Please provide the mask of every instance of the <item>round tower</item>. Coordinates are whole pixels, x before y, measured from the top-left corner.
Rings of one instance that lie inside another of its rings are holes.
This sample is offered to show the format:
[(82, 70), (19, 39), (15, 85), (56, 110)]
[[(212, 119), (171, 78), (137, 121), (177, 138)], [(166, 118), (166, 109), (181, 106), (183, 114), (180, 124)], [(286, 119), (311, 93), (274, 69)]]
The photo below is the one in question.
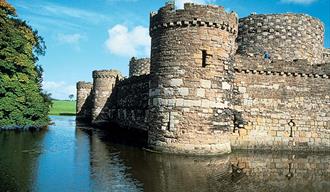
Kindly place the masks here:
[(92, 123), (99, 123), (105, 121), (107, 118), (107, 101), (110, 99), (112, 92), (117, 80), (118, 79), (122, 78), (122, 76), (120, 72), (116, 70), (99, 70), (97, 71), (93, 71), (93, 97), (92, 118)]
[(304, 14), (253, 14), (239, 20), (239, 32), (237, 40), (238, 44), (238, 54), (260, 56), (262, 57), (265, 52), (268, 52), (272, 60), (281, 60), (292, 61), (298, 59), (307, 59), (310, 64), (315, 64), (322, 63), (322, 58), (324, 39), (324, 28), (323, 24), (320, 20)]
[(149, 58), (145, 58), (137, 59), (134, 57), (132, 57), (129, 64), (129, 77), (136, 76), (144, 75), (145, 74), (149, 74), (150, 72), (150, 60)]
[(78, 81), (76, 85), (77, 91), (76, 111), (77, 120), (78, 119), (80, 119), (84, 120), (89, 121), (91, 116), (91, 106), (92, 108), (91, 92), (93, 87), (92, 83), (82, 81)]
[(233, 127), (230, 112), (232, 85), (231, 86), (233, 66), (231, 60), (237, 49), (235, 41), (237, 36), (238, 22), (236, 13), (226, 13), (223, 7), (207, 5), (198, 5), (187, 3), (182, 10), (175, 10), (174, 4), (168, 4), (156, 13), (151, 13), (150, 24), (150, 35), (152, 39), (149, 100), (149, 133), (148, 138), (149, 146), (153, 149), (173, 153), (186, 153), (204, 155), (227, 153), (231, 151), (228, 135), (228, 131)]

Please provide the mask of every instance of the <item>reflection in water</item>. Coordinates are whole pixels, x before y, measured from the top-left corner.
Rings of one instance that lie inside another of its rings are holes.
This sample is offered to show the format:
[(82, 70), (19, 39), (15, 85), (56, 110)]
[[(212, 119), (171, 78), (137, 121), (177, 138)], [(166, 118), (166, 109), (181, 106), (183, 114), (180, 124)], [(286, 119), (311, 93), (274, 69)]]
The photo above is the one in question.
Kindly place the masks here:
[(79, 126), (76, 130), (74, 117), (58, 117), (52, 116), (52, 120), (57, 123), (44, 132), (25, 132), (21, 133), (9, 132), (0, 132), (0, 191), (128, 191), (167, 192), (194, 191), (198, 192), (209, 191), (311, 191), (330, 191), (330, 155), (279, 154), (238, 152), (230, 155), (218, 157), (192, 157), (158, 154), (147, 152), (137, 148), (114, 144), (105, 131), (96, 131), (88, 127)]
[(23, 189), (29, 189), (33, 185), (35, 174), (36, 165), (36, 161), (38, 157), (42, 151), (42, 147), (40, 143), (44, 136), (44, 131), (39, 133), (33, 132), (27, 132), (19, 133), (11, 131), (0, 132), (0, 191), (20, 191)]

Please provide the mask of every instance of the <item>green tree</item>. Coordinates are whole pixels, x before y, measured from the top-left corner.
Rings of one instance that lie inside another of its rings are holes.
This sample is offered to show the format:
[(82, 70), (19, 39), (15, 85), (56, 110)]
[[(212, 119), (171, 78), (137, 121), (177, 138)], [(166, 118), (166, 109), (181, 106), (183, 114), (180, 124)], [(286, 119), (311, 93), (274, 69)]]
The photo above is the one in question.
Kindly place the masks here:
[(0, 0), (0, 128), (12, 126), (33, 126), (40, 127), (45, 126), (49, 123), (48, 114), (51, 102), (47, 94), (42, 93), (41, 83), (43, 70), (41, 66), (35, 65), (38, 59), (37, 55), (44, 55), (46, 47), (45, 47), (43, 39), (28, 24), (17, 17), (15, 9), (5, 0)]
[(74, 94), (70, 94), (69, 97), (70, 101), (71, 100), (74, 98)]

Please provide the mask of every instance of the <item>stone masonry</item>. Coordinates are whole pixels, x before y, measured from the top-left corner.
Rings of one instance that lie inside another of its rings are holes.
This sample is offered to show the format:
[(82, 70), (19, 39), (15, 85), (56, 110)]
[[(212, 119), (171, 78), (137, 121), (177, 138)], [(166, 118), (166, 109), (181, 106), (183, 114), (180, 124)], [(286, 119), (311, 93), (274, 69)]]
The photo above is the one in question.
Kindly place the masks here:
[(77, 118), (84, 119), (87, 121), (90, 121), (91, 108), (92, 98), (91, 94), (93, 86), (93, 84), (91, 83), (86, 82), (82, 81), (78, 81), (76, 86), (77, 90), (77, 97), (76, 110)]
[[(235, 12), (227, 13), (223, 7), (208, 5), (197, 5), (187, 2), (183, 9), (176, 10), (173, 4), (169, 3), (150, 15), (151, 59), (142, 59), (132, 58), (129, 65), (129, 78), (123, 78), (117, 70), (93, 71), (93, 88), (82, 82), (77, 84), (77, 119), (90, 119), (93, 124), (107, 123), (116, 124), (119, 128), (131, 131), (137, 130), (145, 132), (147, 136), (147, 147), (152, 150), (171, 153), (206, 155), (229, 153), (234, 149), (306, 150), (311, 151), (330, 151), (330, 71), (329, 50), (323, 47), (324, 27), (321, 21), (303, 14), (253, 14), (240, 20)], [(266, 51), (270, 58), (265, 58)], [(92, 106), (87, 109), (81, 106)]]
[(307, 59), (312, 64), (321, 63), (323, 58), (323, 49), (324, 51), (323, 43), (324, 27), (321, 21), (307, 15), (301, 14), (271, 14), (267, 15), (261, 14), (260, 15), (252, 14), (250, 16), (240, 19), (239, 30), (239, 37), (237, 38), (238, 46), (238, 53), (246, 55), (262, 55), (265, 50), (276, 60), (285, 60), (292, 61), (296, 59)]
[(92, 95), (93, 99), (92, 104), (91, 118), (93, 123), (102, 122), (106, 119), (107, 114), (106, 113), (108, 100), (112, 93), (112, 91), (115, 86), (116, 80), (120, 79), (122, 77), (120, 72), (116, 70), (101, 70), (99, 71), (93, 71), (93, 84)]
[(145, 74), (149, 74), (150, 72), (150, 60), (149, 58), (145, 58), (137, 59), (134, 57), (132, 58), (131, 59), (129, 65), (129, 77), (136, 76), (144, 75)]

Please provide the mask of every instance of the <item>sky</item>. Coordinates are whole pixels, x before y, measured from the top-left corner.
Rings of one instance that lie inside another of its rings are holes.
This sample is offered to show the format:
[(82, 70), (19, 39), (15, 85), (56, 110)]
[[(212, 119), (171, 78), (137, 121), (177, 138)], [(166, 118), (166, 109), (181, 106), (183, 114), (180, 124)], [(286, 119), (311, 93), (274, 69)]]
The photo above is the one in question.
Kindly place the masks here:
[[(44, 68), (43, 83), (43, 90), (51, 93), (53, 98), (60, 99), (67, 99), (70, 94), (76, 94), (76, 82), (81, 80), (92, 82), (92, 76), (91, 75), (93, 70), (109, 69), (117, 69), (121, 71), (124, 76), (128, 76), (128, 63), (131, 57), (150, 57), (150, 38), (148, 32), (150, 12), (155, 11), (165, 5), (166, 0), (6, 0), (15, 7), (20, 18), (27, 21), (44, 38), (47, 48), (45, 56), (39, 57), (38, 63)], [(325, 24), (325, 47), (330, 47), (330, 0), (175, 0), (177, 8), (181, 8), (185, 2), (192, 2), (200, 4), (213, 4), (225, 7), (226, 11), (235, 11), (241, 17), (247, 16), (253, 12), (266, 14), (269, 13), (305, 13), (318, 18)]]

